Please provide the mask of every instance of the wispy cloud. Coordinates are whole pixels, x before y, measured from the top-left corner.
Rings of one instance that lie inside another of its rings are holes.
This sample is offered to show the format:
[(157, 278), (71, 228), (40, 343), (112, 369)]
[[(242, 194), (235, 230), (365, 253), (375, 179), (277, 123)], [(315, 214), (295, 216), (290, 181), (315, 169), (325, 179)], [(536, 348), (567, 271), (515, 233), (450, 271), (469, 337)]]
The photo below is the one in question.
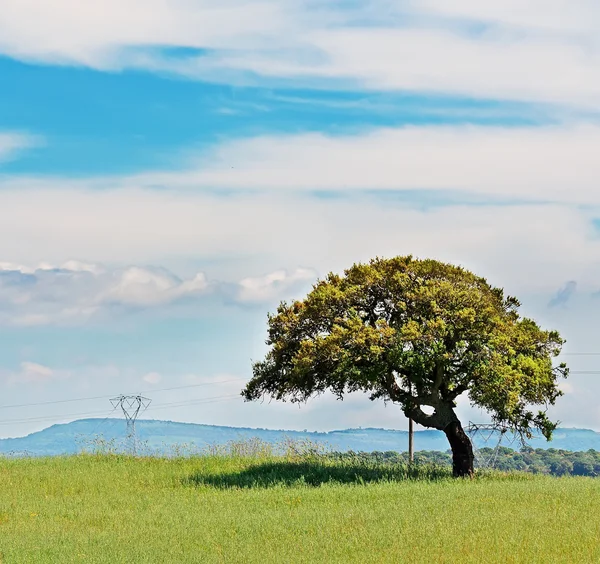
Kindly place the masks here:
[(299, 268), (292, 272), (288, 272), (284, 270), (279, 270), (260, 277), (243, 278), (239, 283), (239, 289), (237, 293), (237, 299), (242, 302), (246, 302), (251, 303), (256, 302), (263, 303), (271, 300), (275, 297), (293, 289), (298, 286), (302, 286), (315, 281), (317, 276), (316, 272), (311, 269)]
[(424, 27), (354, 27), (318, 30), (308, 35), (310, 42), (304, 49), (320, 54), (308, 60), (297, 53), (269, 52), (212, 53), (207, 56), (172, 62), (158, 59), (154, 63), (158, 71), (172, 64), (181, 74), (218, 80), (220, 75), (231, 76), (233, 70), (270, 78), (292, 80), (307, 84), (324, 83), (330, 87), (361, 88), (371, 90), (404, 90), (451, 93), (465, 96), (544, 101), (598, 108), (600, 79), (598, 68), (600, 53), (592, 39), (575, 42), (571, 37), (541, 36), (534, 33), (502, 33), (476, 36), (451, 29), (440, 28), (439, 22), (430, 28)]
[(0, 380), (10, 385), (19, 385), (53, 383), (59, 380), (69, 379), (72, 375), (72, 371), (60, 369), (54, 369), (45, 365), (30, 361), (22, 361), (17, 370), (8, 370), (0, 369)]
[(156, 372), (152, 372), (145, 374), (142, 378), (143, 381), (149, 384), (154, 385), (155, 385), (161, 382), (162, 378), (161, 374)]
[(549, 308), (550, 307), (566, 306), (571, 299), (575, 293), (577, 289), (577, 281), (569, 281), (560, 289), (558, 291), (548, 304)]
[(42, 141), (40, 137), (23, 133), (5, 132), (0, 132), (0, 162), (11, 160), (17, 156), (22, 151), (39, 145)]
[(182, 280), (164, 269), (132, 267), (108, 270), (98, 265), (85, 265), (72, 261), (60, 267), (45, 265), (35, 268), (28, 268), (6, 265), (0, 270), (0, 319), (3, 324), (31, 326), (35, 325), (80, 323), (89, 319), (106, 317), (110, 313), (129, 309), (158, 307), (186, 297), (204, 294), (208, 289), (208, 284), (203, 275), (199, 274), (188, 280)]
[(595, 33), (600, 15), (600, 8), (594, 0), (530, 0), (526, 3), (515, 0), (506, 0), (500, 4), (480, 2), (476, 0), (456, 0), (449, 2), (442, 0), (420, 0), (413, 3), (415, 9), (421, 13), (439, 16), (444, 16), (458, 20), (484, 22), (492, 25), (558, 33)]
[[(303, 264), (324, 272), (375, 256), (411, 253), (462, 263), (495, 279), (496, 283), (551, 292), (568, 276), (585, 284), (594, 273), (581, 277), (586, 265), (600, 264), (600, 246), (591, 222), (600, 199), (597, 183), (600, 167), (594, 148), (600, 145), (600, 128), (593, 126), (519, 128), (449, 127), (382, 128), (355, 135), (274, 135), (225, 142), (187, 160), (187, 168), (176, 172), (151, 171), (131, 176), (85, 178), (4, 177), (1, 181), (3, 220), (0, 224), (0, 255), (8, 261), (35, 263), (44, 259), (59, 264), (74, 256), (121, 265), (145, 263), (166, 265), (165, 257), (225, 256), (257, 257), (251, 274), (239, 267), (233, 281), (250, 278), (245, 287), (236, 285), (231, 300), (267, 293), (259, 276), (285, 268), (293, 281), (295, 267)], [(173, 279), (170, 274), (134, 270), (91, 277), (95, 299), (72, 305), (78, 317), (86, 310), (93, 316), (97, 301), (130, 306), (172, 302), (193, 292), (202, 294), (206, 279)], [(440, 193), (455, 194), (458, 189), (462, 195), (454, 204), (439, 205)], [(342, 198), (314, 197), (315, 190), (336, 191)], [(536, 277), (522, 277), (523, 270), (530, 270), (533, 255)], [(40, 323), (44, 317), (25, 317), (21, 322)], [(398, 200), (395, 192), (404, 190), (412, 196)], [(273, 288), (289, 283), (285, 280), (271, 280)], [(481, 199), (476, 207), (467, 204), (472, 197)], [(375, 194), (365, 189), (378, 189), (390, 197)], [(561, 269), (556, 268), (556, 254), (561, 256)], [(234, 192), (219, 192), (218, 188), (235, 188)], [(429, 200), (439, 204), (434, 207), (423, 207)], [(42, 315), (40, 308), (28, 314)], [(79, 273), (81, 281), (90, 274)]]
[(133, 310), (157, 309), (184, 300), (194, 300), (213, 294), (217, 299), (242, 303), (267, 303), (280, 297), (285, 297), (300, 284), (316, 278), (316, 272), (302, 268), (290, 273), (280, 271), (257, 278), (246, 278), (235, 284), (213, 281), (209, 283), (202, 272), (188, 279), (181, 279), (165, 268), (128, 266), (124, 268), (108, 269), (102, 266), (70, 261), (59, 267), (46, 264), (31, 268), (0, 262), (0, 324), (23, 326), (77, 324), (93, 320), (105, 320)]
[[(598, 302), (588, 298), (600, 278), (600, 241), (592, 224), (600, 206), (598, 147), (600, 143), (600, 5), (590, 0), (508, 0), (498, 3), (463, 0), (332, 2), (328, 0), (111, 0), (96, 4), (59, 0), (5, 0), (0, 3), (0, 55), (21, 60), (108, 70), (141, 69), (157, 73), (155, 85), (167, 74), (214, 82), (265, 87), (215, 95), (226, 90), (180, 81), (191, 97), (216, 96), (209, 120), (215, 127), (191, 142), (196, 126), (178, 127), (195, 105), (171, 109), (183, 90), (157, 88), (164, 100), (147, 96), (144, 111), (134, 112), (127, 131), (113, 131), (122, 144), (134, 134), (144, 136), (144, 147), (177, 152), (162, 170), (141, 170), (133, 161), (125, 168), (139, 174), (85, 177), (88, 158), (71, 148), (81, 138), (95, 151), (100, 129), (58, 118), (53, 105), (27, 116), (22, 132), (0, 132), (0, 166), (41, 141), (26, 132), (37, 128), (63, 141), (64, 166), (43, 169), (72, 171), (69, 162), (81, 162), (77, 177), (27, 174), (0, 177), (0, 265), (0, 325), (12, 335), (2, 351), (9, 370), (0, 371), (0, 379), (24, 397), (37, 382), (40, 394), (53, 390), (57, 399), (74, 393), (73, 384), (108, 389), (107, 378), (120, 387), (151, 389), (169, 387), (178, 369), (193, 383), (207, 381), (195, 375), (198, 361), (246, 377), (255, 340), (264, 343), (264, 314), (280, 300), (303, 296), (319, 273), (341, 270), (354, 262), (407, 253), (459, 263), (516, 295), (543, 325), (559, 329), (576, 350), (591, 350)], [(203, 411), (203, 417), (226, 424), (306, 427), (306, 412), (285, 406), (241, 404), (233, 413), (218, 404)], [(329, 399), (308, 408), (313, 425), (398, 425), (398, 412), (358, 400), (351, 410)], [(147, 84), (147, 73), (101, 75), (85, 72), (93, 87)], [(138, 99), (131, 95), (94, 113), (95, 102), (74, 115), (102, 117)], [(587, 401), (596, 383), (576, 380), (567, 400)], [(110, 326), (134, 328), (137, 337), (125, 353)], [(495, 123), (491, 126), (391, 126), (402, 123)], [(235, 138), (236, 129), (268, 133), (254, 138)], [(182, 130), (181, 138), (163, 133), (166, 121)], [(223, 141), (205, 150), (195, 149), (216, 135)], [(237, 394), (240, 384), (223, 375), (223, 384)], [(158, 142), (136, 124), (150, 121)], [(178, 153), (175, 143), (201, 143)], [(580, 403), (572, 403), (567, 415), (582, 413)], [(269, 134), (275, 128), (304, 134)], [(197, 409), (191, 406), (184, 417), (197, 418)], [(96, 163), (111, 159), (97, 152)], [(49, 162), (62, 150), (47, 152)], [(20, 74), (22, 65), (6, 64)]]
[(153, 182), (172, 187), (223, 187), (245, 189), (363, 190), (368, 189), (401, 190), (427, 189), (453, 191), (460, 190), (474, 194), (518, 199), (576, 203), (600, 203), (600, 192), (597, 188), (597, 180), (600, 176), (600, 164), (594, 148), (600, 144), (600, 127), (589, 125), (574, 126), (514, 127), (448, 126), (380, 128), (353, 135), (327, 135), (319, 133), (263, 136), (226, 142), (206, 152), (184, 173), (141, 175), (130, 180), (143, 185)]
[(373, 0), (364, 3), (330, 2), (323, 0), (287, 0), (172, 2), (130, 0), (102, 2), (102, 10), (64, 0), (34, 6), (38, 17), (31, 19), (32, 2), (5, 0), (0, 8), (0, 49), (9, 56), (59, 63), (80, 64), (107, 69), (140, 67), (222, 82), (288, 81), (337, 85), (344, 84), (367, 89), (448, 92), (469, 96), (546, 101), (599, 108), (600, 100), (600, 48), (596, 40), (600, 27), (600, 9), (592, 0), (531, 2), (525, 7), (515, 0), (487, 5), (470, 0), (449, 3), (438, 0), (392, 3), (382, 0)]
[(600, 126), (587, 124), (530, 127), (472, 126), (467, 125), (386, 127), (374, 128), (354, 134), (339, 135), (316, 133), (264, 135), (225, 141), (202, 151), (185, 151), (186, 160), (179, 171), (150, 171), (122, 177), (92, 177), (84, 180), (23, 177), (0, 179), (0, 186), (4, 192), (58, 186), (80, 189), (149, 189), (190, 190), (224, 188), (240, 190), (382, 190), (432, 190), (525, 202), (553, 202), (594, 205), (600, 204), (600, 192), (597, 188), (600, 166), (595, 149), (600, 143)]
[[(357, 260), (366, 260), (376, 255), (390, 256), (408, 253), (462, 263), (501, 285), (511, 285), (514, 291), (528, 289), (553, 293), (565, 276), (582, 281), (598, 279), (598, 268), (590, 269), (590, 265), (600, 265), (600, 244), (591, 223), (593, 211), (566, 205), (451, 205), (424, 209), (418, 205), (360, 194), (350, 198), (316, 198), (312, 195), (244, 192), (228, 197), (191, 190), (179, 191), (127, 189), (113, 190), (65, 189), (58, 182), (31, 188), (11, 189), (2, 191), (3, 220), (0, 224), (0, 255), (8, 262), (34, 264), (44, 260), (61, 265), (71, 257), (89, 257), (108, 264), (157, 264), (178, 269), (185, 257), (237, 257), (224, 279), (236, 281), (285, 268), (291, 273), (299, 265), (307, 265), (322, 273), (343, 268)], [(189, 279), (197, 268), (185, 268)]]
[[(185, 0), (166, 2), (159, 0), (107, 0), (100, 6), (85, 5), (69, 0), (54, 0), (50, 3), (39, 3), (34, 1), (5, 0), (0, 8), (0, 45), (4, 53), (15, 57), (69, 64), (76, 63), (102, 68), (120, 67), (128, 57), (138, 58), (134, 48), (150, 47), (150, 53), (153, 46), (183, 48), (187, 53), (191, 49), (246, 48), (266, 46), (272, 36), (281, 34), (293, 20), (293, 3), (264, 0), (246, 2), (239, 0), (189, 2)], [(36, 12), (36, 18), (30, 18), (33, 8)]]

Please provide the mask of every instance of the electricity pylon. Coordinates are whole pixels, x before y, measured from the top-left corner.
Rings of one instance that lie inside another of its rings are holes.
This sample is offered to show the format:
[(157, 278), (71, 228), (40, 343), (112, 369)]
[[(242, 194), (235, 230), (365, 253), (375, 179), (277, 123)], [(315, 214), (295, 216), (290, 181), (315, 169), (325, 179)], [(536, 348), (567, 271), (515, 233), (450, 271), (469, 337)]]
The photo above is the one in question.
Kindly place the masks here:
[[(511, 430), (505, 425), (494, 423), (476, 423), (470, 422), (465, 428), (466, 433), (470, 438), (476, 462), (482, 468), (494, 468), (502, 441), (511, 446), (517, 439), (519, 434), (509, 432)], [(476, 439), (485, 445), (484, 447), (490, 449), (484, 453), (476, 444)], [(489, 448), (488, 443), (491, 445)]]
[(109, 400), (115, 409), (120, 406), (126, 420), (127, 429), (126, 434), (126, 442), (130, 454), (136, 456), (137, 444), (135, 422), (141, 409), (145, 410), (151, 404), (151, 399), (138, 395), (130, 395), (128, 396), (122, 395)]

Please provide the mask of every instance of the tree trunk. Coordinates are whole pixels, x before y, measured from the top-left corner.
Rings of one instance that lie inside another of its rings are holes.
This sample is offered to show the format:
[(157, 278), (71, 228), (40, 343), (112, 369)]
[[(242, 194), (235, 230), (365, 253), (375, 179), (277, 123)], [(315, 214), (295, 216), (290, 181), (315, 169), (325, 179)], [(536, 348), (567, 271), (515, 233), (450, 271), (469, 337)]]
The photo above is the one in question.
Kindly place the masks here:
[(464, 431), (454, 411), (453, 403), (448, 401), (444, 402), (441, 401), (436, 404), (433, 414), (427, 414), (418, 406), (407, 406), (404, 410), (405, 415), (423, 426), (443, 430), (451, 446), (453, 457), (453, 475), (456, 477), (472, 476), (474, 472), (474, 456), (471, 441)]
[(460, 421), (454, 420), (443, 429), (451, 446), (453, 459), (453, 476), (460, 477), (472, 476), (474, 472), (474, 458), (471, 441), (462, 428)]

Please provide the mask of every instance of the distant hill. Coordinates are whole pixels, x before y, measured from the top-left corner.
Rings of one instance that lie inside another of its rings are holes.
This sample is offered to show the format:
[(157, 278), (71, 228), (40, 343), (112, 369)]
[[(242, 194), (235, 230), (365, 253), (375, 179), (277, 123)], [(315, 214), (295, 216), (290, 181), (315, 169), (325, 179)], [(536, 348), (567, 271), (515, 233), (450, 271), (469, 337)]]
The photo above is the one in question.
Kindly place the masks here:
[[(407, 450), (408, 433), (404, 431), (371, 428), (338, 430), (323, 433), (229, 427), (153, 420), (141, 420), (136, 423), (138, 438), (154, 451), (166, 452), (174, 445), (193, 445), (201, 449), (212, 444), (224, 444), (231, 440), (254, 437), (273, 443), (279, 442), (285, 437), (296, 439), (305, 439), (326, 444), (338, 451), (394, 451), (401, 452)], [(5, 439), (0, 439), (0, 453), (7, 454), (54, 455), (73, 454), (81, 451), (84, 446), (90, 446), (95, 437), (102, 437), (106, 440), (122, 440), (125, 434), (125, 422), (121, 419), (84, 419), (65, 424), (58, 424), (24, 437)], [(592, 449), (600, 451), (600, 433), (591, 430), (558, 428), (550, 443), (539, 437), (532, 439), (529, 444), (536, 448), (551, 448), (578, 451)], [(448, 443), (443, 433), (435, 430), (421, 430), (415, 432), (415, 450), (448, 451)], [(518, 443), (511, 444), (505, 439), (503, 445), (518, 449)], [(482, 440), (477, 440), (478, 446), (486, 446)]]

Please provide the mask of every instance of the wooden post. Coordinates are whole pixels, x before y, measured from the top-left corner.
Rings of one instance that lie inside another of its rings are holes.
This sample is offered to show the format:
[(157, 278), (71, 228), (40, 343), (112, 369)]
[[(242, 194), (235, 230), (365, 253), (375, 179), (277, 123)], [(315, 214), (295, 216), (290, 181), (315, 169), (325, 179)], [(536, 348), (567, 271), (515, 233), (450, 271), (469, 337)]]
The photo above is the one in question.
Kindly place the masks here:
[(409, 420), (409, 444), (408, 448), (409, 458), (409, 462), (411, 465), (414, 461), (414, 425), (413, 421), (410, 417)]

